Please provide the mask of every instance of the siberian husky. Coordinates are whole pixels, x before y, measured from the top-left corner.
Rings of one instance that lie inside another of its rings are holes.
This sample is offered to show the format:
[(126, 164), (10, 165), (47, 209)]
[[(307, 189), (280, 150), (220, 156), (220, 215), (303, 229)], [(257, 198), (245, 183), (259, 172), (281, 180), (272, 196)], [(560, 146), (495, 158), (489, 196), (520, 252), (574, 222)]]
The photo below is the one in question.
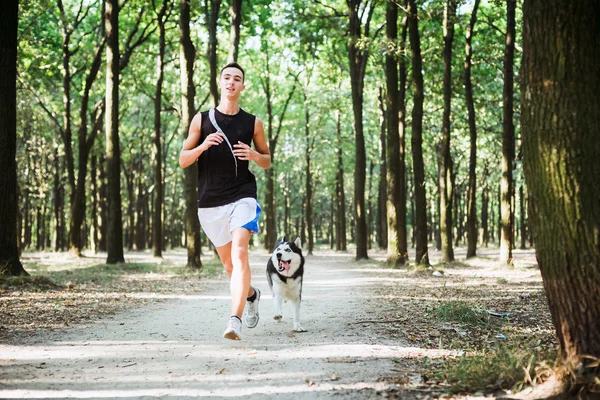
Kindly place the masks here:
[(293, 242), (288, 242), (285, 236), (278, 239), (271, 257), (268, 262), (266, 271), (268, 283), (272, 291), (275, 307), (275, 314), (274, 319), (279, 321), (282, 317), (282, 302), (288, 300), (294, 304), (294, 331), (299, 332), (305, 332), (300, 323), (300, 310), (304, 268), (304, 258), (302, 254), (300, 238), (296, 238)]

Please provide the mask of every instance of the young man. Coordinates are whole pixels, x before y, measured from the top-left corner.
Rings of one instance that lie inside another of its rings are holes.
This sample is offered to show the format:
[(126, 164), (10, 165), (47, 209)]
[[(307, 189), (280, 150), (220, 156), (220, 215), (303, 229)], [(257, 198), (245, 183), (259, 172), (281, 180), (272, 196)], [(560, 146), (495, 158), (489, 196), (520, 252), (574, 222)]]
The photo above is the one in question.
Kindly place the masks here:
[[(229, 63), (221, 70), (218, 85), (221, 91), (220, 102), (216, 109), (197, 114), (191, 122), (187, 139), (183, 143), (179, 161), (182, 168), (198, 162), (198, 215), (201, 226), (215, 247), (226, 272), (230, 277), (230, 287), (232, 299), (231, 316), (223, 336), (228, 339), (240, 340), (242, 311), (245, 325), (249, 328), (254, 328), (259, 320), (258, 306), (260, 291), (251, 287), (251, 274), (248, 257), (250, 235), (257, 232), (260, 209), (257, 202), (257, 192), (255, 176), (247, 169), (251, 160), (264, 169), (270, 168), (271, 159), (268, 146), (265, 138), (263, 124), (260, 119), (242, 110), (238, 105), (239, 96), (244, 89), (244, 70), (236, 63)], [(254, 142), (254, 151), (249, 145)]]

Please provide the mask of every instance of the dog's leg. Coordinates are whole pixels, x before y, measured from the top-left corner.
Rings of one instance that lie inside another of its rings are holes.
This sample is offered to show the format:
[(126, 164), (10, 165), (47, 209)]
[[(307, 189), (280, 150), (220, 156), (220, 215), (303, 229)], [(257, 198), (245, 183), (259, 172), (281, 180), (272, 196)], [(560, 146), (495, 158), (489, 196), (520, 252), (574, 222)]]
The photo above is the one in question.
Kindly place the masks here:
[(275, 312), (274, 319), (278, 321), (282, 319), (282, 308), (283, 298), (281, 294), (279, 289), (274, 286), (273, 289), (273, 297), (275, 309)]
[(300, 312), (301, 300), (299, 296), (298, 298), (293, 301), (294, 305), (294, 331), (297, 332), (306, 332), (306, 330), (301, 326), (300, 321)]

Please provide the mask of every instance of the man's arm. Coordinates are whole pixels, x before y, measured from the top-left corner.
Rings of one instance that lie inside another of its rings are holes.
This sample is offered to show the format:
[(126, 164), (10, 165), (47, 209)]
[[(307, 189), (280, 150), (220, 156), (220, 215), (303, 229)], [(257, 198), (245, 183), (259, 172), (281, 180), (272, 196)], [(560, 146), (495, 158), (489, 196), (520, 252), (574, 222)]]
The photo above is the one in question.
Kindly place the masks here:
[(265, 138), (263, 123), (258, 117), (255, 121), (253, 140), (255, 150), (254, 150), (244, 143), (240, 142), (233, 145), (234, 149), (234, 155), (241, 160), (252, 160), (260, 167), (267, 170), (271, 164), (271, 158), (269, 148)]
[(199, 158), (202, 153), (212, 146), (220, 144), (223, 140), (223, 138), (219, 132), (208, 135), (202, 144), (198, 145), (201, 136), (200, 131), (202, 119), (201, 114), (196, 114), (191, 122), (187, 138), (184, 140), (183, 147), (180, 153), (179, 163), (182, 168), (186, 168), (195, 162)]

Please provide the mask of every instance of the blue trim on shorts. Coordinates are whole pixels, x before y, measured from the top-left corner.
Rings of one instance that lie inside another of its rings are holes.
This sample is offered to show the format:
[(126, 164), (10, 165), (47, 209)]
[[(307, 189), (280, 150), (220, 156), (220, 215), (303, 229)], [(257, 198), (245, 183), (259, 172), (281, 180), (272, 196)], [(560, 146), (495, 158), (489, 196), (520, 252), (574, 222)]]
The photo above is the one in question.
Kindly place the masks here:
[(258, 233), (258, 223), (259, 217), (261, 213), (261, 209), (257, 202), (256, 213), (256, 215), (254, 219), (242, 226), (242, 228), (245, 228), (251, 231), (251, 232)]

